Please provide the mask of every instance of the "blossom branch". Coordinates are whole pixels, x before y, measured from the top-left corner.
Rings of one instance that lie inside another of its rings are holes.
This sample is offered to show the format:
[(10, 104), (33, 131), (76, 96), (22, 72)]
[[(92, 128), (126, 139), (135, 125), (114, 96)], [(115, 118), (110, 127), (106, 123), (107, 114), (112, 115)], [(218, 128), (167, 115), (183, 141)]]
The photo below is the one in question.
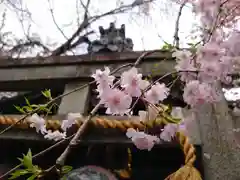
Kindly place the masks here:
[[(80, 138), (85, 131), (88, 126), (89, 123), (91, 119), (95, 114), (99, 108), (101, 104), (101, 102), (99, 102), (93, 109), (90, 113), (86, 120), (84, 121), (82, 125), (78, 130), (74, 137), (73, 138), (70, 142), (66, 149), (64, 151), (56, 161), (56, 166), (59, 170), (65, 163), (65, 161), (68, 155), (70, 154), (72, 147), (76, 146), (78, 143), (79, 138)], [(145, 57), (155, 52), (157, 50), (153, 50), (155, 51), (146, 52), (141, 55), (136, 61), (133, 65), (133, 67), (134, 67), (138, 66)], [(114, 84), (117, 84), (121, 81), (119, 80)]]

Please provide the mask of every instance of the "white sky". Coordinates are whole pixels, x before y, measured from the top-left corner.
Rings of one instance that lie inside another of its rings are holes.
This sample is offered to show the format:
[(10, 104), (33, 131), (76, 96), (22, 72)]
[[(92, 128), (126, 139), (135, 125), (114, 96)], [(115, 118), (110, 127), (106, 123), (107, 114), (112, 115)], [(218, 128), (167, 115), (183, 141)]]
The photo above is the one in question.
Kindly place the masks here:
[[(126, 33), (127, 37), (132, 38), (134, 43), (134, 50), (143, 50), (158, 49), (162, 43), (160, 36), (166, 41), (171, 43), (173, 42), (173, 38), (175, 23), (179, 7), (175, 3), (171, 3), (170, 0), (156, 0), (156, 3), (151, 8), (151, 15), (147, 17), (136, 15), (139, 9), (136, 9), (134, 14), (133, 12), (116, 16), (109, 16), (93, 24), (92, 28), (98, 32), (98, 26), (101, 25), (107, 28), (110, 22), (115, 21), (116, 25), (120, 27), (121, 24), (126, 24)], [(46, 42), (50, 40), (55, 43), (60, 44), (66, 40), (54, 24), (50, 11), (48, 0), (23, 0), (23, 7), (27, 6), (32, 15), (33, 22), (31, 28), (32, 32), (39, 34), (43, 42)], [(70, 37), (77, 27), (76, 1), (79, 5), (79, 0), (50, 0), (58, 26), (62, 28), (66, 37)], [(194, 19), (192, 12), (190, 7), (186, 7), (183, 12), (180, 25), (180, 31), (179, 31), (181, 42), (186, 42), (186, 38), (190, 33)], [(97, 13), (105, 12), (116, 7), (116, 0), (92, 0), (91, 9), (90, 13), (93, 15)], [(6, 29), (12, 32), (19, 37), (23, 36), (23, 33), (21, 24), (17, 18), (17, 15), (11, 12), (7, 8), (7, 16)], [(130, 4), (134, 0), (125, 0), (125, 4)], [(0, 12), (6, 8), (0, 5)], [(12, 2), (16, 3), (20, 0), (11, 0)], [(27, 32), (28, 26), (25, 22), (25, 28)], [(168, 12), (166, 16), (166, 11)]]

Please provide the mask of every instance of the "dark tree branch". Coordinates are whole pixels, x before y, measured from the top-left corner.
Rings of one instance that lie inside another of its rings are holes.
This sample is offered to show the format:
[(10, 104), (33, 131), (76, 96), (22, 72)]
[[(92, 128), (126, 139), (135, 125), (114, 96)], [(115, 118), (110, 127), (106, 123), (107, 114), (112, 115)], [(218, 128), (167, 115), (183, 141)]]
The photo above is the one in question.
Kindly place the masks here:
[(179, 30), (180, 20), (182, 13), (182, 11), (184, 7), (187, 3), (187, 0), (185, 0), (180, 6), (178, 13), (178, 14), (175, 26), (174, 39), (174, 41), (173, 46), (174, 44), (176, 48), (179, 49), (180, 44), (179, 41), (180, 41), (179, 34)]
[(40, 42), (36, 40), (29, 40), (29, 41), (22, 43), (20, 43), (15, 46), (9, 50), (10, 53), (14, 53), (17, 52), (25, 47), (30, 47), (37, 46), (43, 48), (45, 52), (50, 52), (49, 48), (44, 45)]
[[(132, 9), (135, 7), (140, 6), (138, 5), (130, 4), (128, 5), (124, 5), (118, 8), (116, 8), (114, 9), (99, 15), (96, 15), (92, 17), (84, 18), (82, 22), (78, 28), (68, 40), (60, 46), (55, 49), (52, 53), (52, 56), (58, 56), (62, 54), (71, 49), (71, 45), (75, 38), (77, 38), (83, 31), (84, 30), (88, 28), (92, 23), (100, 19), (101, 18), (105, 17), (110, 15), (123, 13)], [(151, 0), (144, 2), (145, 3), (150, 3), (154, 1), (155, 0)], [(84, 36), (80, 36), (83, 38), (84, 40)], [(85, 12), (86, 14), (86, 10), (85, 8)]]

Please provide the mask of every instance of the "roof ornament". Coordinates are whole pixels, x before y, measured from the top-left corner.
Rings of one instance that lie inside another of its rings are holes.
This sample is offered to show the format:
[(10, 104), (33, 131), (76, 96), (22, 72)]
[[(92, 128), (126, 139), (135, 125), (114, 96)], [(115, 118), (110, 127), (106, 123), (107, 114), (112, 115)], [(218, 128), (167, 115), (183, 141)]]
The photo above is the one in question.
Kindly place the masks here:
[(90, 53), (109, 52), (121, 52), (132, 51), (133, 49), (133, 42), (131, 38), (126, 38), (125, 35), (125, 26), (123, 23), (120, 28), (116, 28), (114, 23), (112, 22), (109, 27), (110, 28), (105, 29), (101, 26), (99, 26), (100, 38), (99, 40), (95, 40), (89, 44), (88, 48), (88, 52)]

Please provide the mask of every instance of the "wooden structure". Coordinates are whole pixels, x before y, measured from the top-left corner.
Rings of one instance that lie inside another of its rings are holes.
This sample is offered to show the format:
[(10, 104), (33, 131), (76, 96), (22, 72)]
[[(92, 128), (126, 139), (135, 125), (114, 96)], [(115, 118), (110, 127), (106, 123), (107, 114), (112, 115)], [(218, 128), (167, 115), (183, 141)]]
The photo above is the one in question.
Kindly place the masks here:
[[(18, 95), (0, 100), (0, 109), (2, 113), (0, 117), (0, 128), (4, 129), (7, 125), (11, 124), (11, 119), (23, 117), (14, 109), (13, 105), (25, 105), (24, 96), (28, 97), (31, 103), (40, 104), (45, 102), (41, 95), (41, 90), (50, 89), (54, 97), (67, 92), (71, 91), (75, 88), (91, 81), (91, 75), (99, 68), (107, 66), (113, 69), (122, 65), (135, 62), (138, 57), (145, 52), (123, 52), (121, 53), (109, 53), (94, 55), (66, 56), (42, 58), (12, 59), (0, 59), (0, 91), (5, 92), (18, 92)], [(127, 147), (131, 148), (132, 154), (132, 180), (144, 180), (148, 179), (157, 180), (163, 179), (170, 174), (175, 171), (184, 164), (184, 155), (178, 144), (169, 144), (159, 145), (150, 152), (140, 151), (136, 149), (128, 139), (120, 134), (111, 130), (93, 131), (91, 128), (83, 138), (79, 147), (75, 148), (66, 163), (76, 168), (85, 165), (97, 165), (108, 168), (115, 169), (120, 169), (127, 166)], [(1, 156), (0, 163), (10, 168), (18, 162), (17, 157), (19, 157), (30, 148), (34, 154), (44, 149), (53, 143), (49, 141), (45, 140), (32, 129), (14, 128), (0, 135), (0, 144), (4, 144), (0, 150)], [(56, 102), (59, 106), (48, 119), (54, 119), (63, 120), (66, 114), (70, 112), (79, 112), (86, 115), (95, 104), (96, 100), (93, 89), (95, 85), (91, 84), (81, 90), (64, 97)], [(174, 70), (175, 62), (171, 57), (171, 54), (165, 51), (156, 51), (145, 58), (139, 66), (140, 71), (146, 76), (150, 75), (154, 78), (161, 76)], [(66, 146), (66, 142), (43, 156), (34, 161), (44, 167), (47, 167), (55, 163), (56, 158), (60, 155)], [(201, 141), (198, 132), (198, 127), (192, 130), (193, 136), (193, 143), (196, 147), (197, 160), (195, 166), (203, 173), (202, 161)], [(177, 106), (184, 104), (179, 97), (179, 88), (175, 87), (175, 91), (170, 94), (175, 97), (171, 97), (165, 101)], [(140, 109), (144, 108), (141, 103), (136, 106), (136, 112)], [(104, 115), (104, 111), (100, 108), (97, 115)], [(170, 79), (165, 77), (164, 81), (167, 83)], [(121, 74), (123, 68), (117, 75)]]

